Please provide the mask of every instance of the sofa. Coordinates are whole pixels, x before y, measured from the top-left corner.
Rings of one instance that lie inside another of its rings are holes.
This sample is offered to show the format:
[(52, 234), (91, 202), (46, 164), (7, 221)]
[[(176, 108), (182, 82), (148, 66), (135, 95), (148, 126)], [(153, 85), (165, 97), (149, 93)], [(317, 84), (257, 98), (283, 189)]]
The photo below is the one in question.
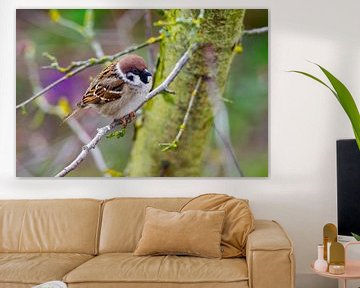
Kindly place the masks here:
[(249, 234), (246, 249), (246, 258), (217, 259), (183, 256), (134, 256), (133, 252), (141, 236), (145, 210), (149, 206), (170, 211), (178, 211), (190, 199), (186, 198), (116, 198), (103, 201), (92, 199), (35, 200), (0, 200), (0, 288), (16, 288), (29, 287), (52, 280), (62, 280), (71, 288), (93, 287), (150, 288), (221, 288), (240, 288), (244, 287), (257, 288), (294, 288), (294, 259), (292, 243), (282, 227), (273, 220), (255, 220), (255, 230)]

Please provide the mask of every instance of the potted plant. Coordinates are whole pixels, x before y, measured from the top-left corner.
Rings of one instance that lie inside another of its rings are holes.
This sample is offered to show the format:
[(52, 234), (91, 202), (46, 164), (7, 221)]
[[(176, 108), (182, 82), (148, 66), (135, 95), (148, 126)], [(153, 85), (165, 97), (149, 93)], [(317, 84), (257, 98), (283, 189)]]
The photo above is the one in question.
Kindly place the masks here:
[[(326, 84), (325, 82), (314, 76), (306, 72), (294, 70), (289, 72), (299, 73), (306, 76), (314, 80), (328, 88), (337, 99), (347, 115), (351, 123), (353, 129), (358, 150), (359, 153), (357, 153), (356, 144), (353, 142), (355, 146), (352, 146), (351, 151), (353, 151), (355, 156), (350, 159), (347, 157), (346, 161), (356, 161), (351, 163), (352, 164), (356, 163), (356, 167), (360, 167), (360, 114), (353, 97), (345, 85), (326, 69), (319, 65), (314, 63), (316, 65), (317, 65), (324, 74), (329, 81), (330, 85)], [(356, 171), (355, 176), (349, 181), (345, 184), (346, 188), (342, 190), (344, 190), (348, 193), (353, 193), (352, 196), (359, 191), (360, 187), (356, 186), (354, 190), (354, 183), (358, 183), (359, 179), (360, 171)], [(347, 211), (347, 220), (357, 216), (353, 215), (359, 211), (352, 211), (354, 212)], [(340, 189), (338, 189), (338, 201), (340, 196), (348, 201), (352, 201), (350, 198), (355, 198), (350, 196), (347, 200), (345, 195), (339, 194)], [(360, 241), (360, 236), (357, 234), (351, 233), (354, 238), (358, 241)], [(341, 174), (348, 174), (347, 170), (341, 170)], [(348, 188), (352, 186), (353, 190), (350, 192)], [(338, 176), (339, 174), (339, 165), (338, 167)], [(355, 224), (356, 229), (359, 228)], [(339, 177), (338, 179), (338, 186), (339, 184)], [(353, 182), (350, 185), (349, 182)], [(352, 206), (355, 203), (351, 203)], [(359, 199), (357, 195), (357, 199)], [(350, 228), (351, 230), (354, 228)]]

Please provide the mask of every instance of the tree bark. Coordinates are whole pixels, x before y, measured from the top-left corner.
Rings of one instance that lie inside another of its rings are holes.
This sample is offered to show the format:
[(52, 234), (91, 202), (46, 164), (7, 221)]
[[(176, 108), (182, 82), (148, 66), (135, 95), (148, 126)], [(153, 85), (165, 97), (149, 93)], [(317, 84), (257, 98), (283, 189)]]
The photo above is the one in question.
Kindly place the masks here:
[[(209, 95), (216, 89), (217, 97), (223, 93), (225, 87), (227, 76), (234, 54), (233, 49), (234, 45), (239, 39), (243, 31), (243, 20), (246, 10), (206, 10), (198, 32), (194, 37), (191, 32), (191, 25), (180, 23), (166, 26), (169, 36), (164, 39), (160, 47), (160, 57), (154, 81), (154, 88), (163, 81), (181, 56), (187, 49), (195, 37), (198, 43), (206, 44), (196, 51), (170, 87), (177, 94), (173, 95), (164, 94), (154, 98), (144, 108), (143, 121), (141, 126), (136, 129), (135, 139), (129, 163), (127, 169), (129, 176), (139, 177), (152, 176), (201, 176), (206, 148), (209, 142), (209, 136), (213, 121), (213, 111)], [(170, 142), (174, 139), (178, 132), (188, 106), (189, 100), (199, 78), (203, 78), (202, 84), (197, 94), (184, 132), (176, 150), (162, 152), (159, 143)], [(171, 10), (165, 12), (166, 22), (172, 23), (179, 19), (195, 19), (199, 14), (199, 10)]]

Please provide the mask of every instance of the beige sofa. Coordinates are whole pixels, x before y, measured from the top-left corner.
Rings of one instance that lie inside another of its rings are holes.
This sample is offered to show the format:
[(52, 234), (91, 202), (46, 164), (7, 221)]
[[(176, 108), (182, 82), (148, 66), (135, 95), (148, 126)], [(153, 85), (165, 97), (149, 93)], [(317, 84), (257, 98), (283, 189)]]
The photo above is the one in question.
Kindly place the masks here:
[(267, 220), (256, 220), (255, 230), (249, 235), (246, 258), (220, 259), (211, 259), (183, 256), (150, 256), (140, 257), (132, 255), (142, 230), (145, 207), (150, 206), (171, 211), (178, 211), (189, 199), (183, 198), (118, 198), (102, 201), (89, 199), (65, 200), (0, 200), (0, 287), (28, 287), (51, 280), (61, 280), (67, 283), (69, 287), (80, 288), (84, 287), (129, 288), (141, 287), (154, 288), (218, 288), (239, 288), (243, 287), (262, 288), (294, 288), (294, 259), (291, 241), (278, 223)]

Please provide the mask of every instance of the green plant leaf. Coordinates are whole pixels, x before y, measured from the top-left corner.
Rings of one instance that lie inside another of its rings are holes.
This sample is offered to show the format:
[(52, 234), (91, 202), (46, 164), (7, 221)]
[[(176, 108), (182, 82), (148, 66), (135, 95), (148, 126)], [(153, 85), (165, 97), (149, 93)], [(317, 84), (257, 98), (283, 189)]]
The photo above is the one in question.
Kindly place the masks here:
[(165, 90), (160, 94), (162, 95), (164, 100), (167, 102), (171, 104), (175, 104), (174, 94), (169, 92)]
[(358, 241), (360, 241), (360, 235), (353, 233), (351, 233), (354, 238)]
[(328, 79), (333, 87), (332, 88), (324, 82), (318, 78), (308, 73), (301, 71), (294, 70), (288, 72), (292, 72), (304, 75), (320, 83), (329, 89), (335, 96), (343, 108), (349, 119), (351, 123), (357, 143), (359, 149), (360, 151), (360, 115), (357, 107), (353, 97), (345, 85), (332, 74), (328, 70), (317, 64), (313, 63), (318, 66)]
[(121, 129), (110, 133), (105, 137), (108, 139), (110, 139), (116, 137), (118, 139), (125, 136), (126, 132), (126, 128), (121, 128)]
[(360, 115), (357, 107), (353, 97), (349, 91), (344, 84), (328, 71), (320, 65), (316, 64), (322, 71), (327, 77), (334, 88), (338, 96), (338, 100), (347, 114), (352, 124), (357, 143), (360, 151)]
[(329, 86), (324, 82), (318, 78), (308, 73), (301, 71), (295, 70), (291, 70), (287, 72), (291, 72), (301, 74), (306, 76), (320, 83), (329, 89), (336, 97), (337, 99), (338, 97), (335, 91)]

